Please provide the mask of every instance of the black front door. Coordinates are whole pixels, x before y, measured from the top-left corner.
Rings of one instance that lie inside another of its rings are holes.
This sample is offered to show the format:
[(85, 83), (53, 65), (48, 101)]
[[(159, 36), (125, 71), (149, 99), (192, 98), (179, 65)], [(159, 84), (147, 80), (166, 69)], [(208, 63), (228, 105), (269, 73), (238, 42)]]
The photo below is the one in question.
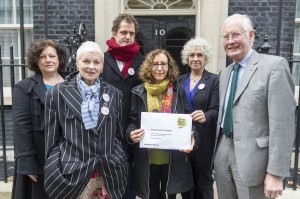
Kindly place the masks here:
[(187, 41), (195, 35), (195, 16), (135, 16), (139, 23), (139, 31), (136, 37), (137, 42), (141, 45), (141, 53), (145, 55), (150, 51), (157, 48), (160, 48), (168, 50), (174, 58), (179, 66), (182, 75), (188, 71), (188, 67), (182, 66), (180, 53), (184, 44)]

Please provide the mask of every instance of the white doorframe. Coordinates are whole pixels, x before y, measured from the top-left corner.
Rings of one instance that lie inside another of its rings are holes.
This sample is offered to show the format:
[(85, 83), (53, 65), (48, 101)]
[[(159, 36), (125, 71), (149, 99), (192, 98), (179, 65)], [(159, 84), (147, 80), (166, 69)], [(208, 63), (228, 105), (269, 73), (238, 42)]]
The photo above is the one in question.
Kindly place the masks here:
[[(125, 11), (135, 15), (196, 15), (195, 34), (196, 35), (204, 38), (211, 44), (212, 48), (213, 57), (211, 63), (207, 67), (208, 70), (215, 73), (219, 73), (223, 69), (225, 68), (226, 60), (226, 56), (223, 49), (222, 43), (220, 39), (220, 34), (221, 28), (223, 21), (228, 15), (228, 0), (197, 0), (196, 10), (191, 11), (185, 10), (187, 11), (180, 10), (158, 11), (148, 10), (150, 11), (128, 10)], [(106, 40), (111, 37), (111, 31), (112, 23), (115, 17), (120, 13), (125, 12), (124, 5), (124, 0), (95, 0), (95, 41), (99, 44), (103, 51), (107, 50)]]

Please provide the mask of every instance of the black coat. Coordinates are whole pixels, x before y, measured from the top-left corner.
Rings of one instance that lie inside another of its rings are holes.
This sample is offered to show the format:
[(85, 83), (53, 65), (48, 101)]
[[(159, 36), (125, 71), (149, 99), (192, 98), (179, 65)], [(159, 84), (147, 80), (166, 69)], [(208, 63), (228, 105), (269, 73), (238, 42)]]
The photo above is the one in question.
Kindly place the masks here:
[[(219, 76), (204, 70), (201, 80), (201, 84), (203, 84), (206, 86), (202, 89), (197, 90), (193, 99), (194, 109), (197, 110), (201, 110), (205, 113), (206, 121), (204, 124), (196, 123), (197, 131), (199, 134), (199, 143), (198, 148), (191, 152), (190, 154), (193, 166), (197, 167), (202, 166), (211, 166), (212, 159), (215, 142), (216, 129), (217, 121), (219, 106)], [(189, 75), (187, 74), (178, 77), (178, 82), (183, 85)]]
[[(181, 193), (192, 189), (193, 185), (193, 177), (191, 165), (190, 160), (188, 154), (181, 152), (177, 150), (170, 150), (170, 168), (169, 175), (167, 185), (167, 194)], [(143, 148), (139, 148), (139, 143), (134, 144), (135, 148), (134, 156), (133, 181), (133, 189), (138, 196), (144, 199), (149, 198), (149, 174), (150, 176), (149, 167), (149, 158), (148, 149)], [(130, 122), (126, 131), (127, 135), (128, 142), (132, 144), (129, 136), (131, 131), (141, 128), (140, 127), (141, 112), (147, 112), (147, 94), (143, 84), (135, 87), (132, 91), (132, 103), (130, 115)], [(184, 89), (179, 85), (175, 84), (173, 88), (173, 95), (171, 113), (191, 113), (190, 109)]]
[[(46, 89), (40, 73), (27, 78), (17, 83), (14, 88), (12, 102), (13, 127), (15, 158), (15, 172), (13, 185), (12, 198), (15, 199), (44, 199), (48, 198), (43, 185), (44, 181), (43, 170), (45, 156), (44, 127), (44, 122), (43, 118), (44, 108), (44, 104)], [(38, 179), (36, 183), (31, 180), (28, 176), (28, 174), (38, 174)]]
[[(104, 55), (104, 64), (103, 71), (101, 74), (101, 78), (102, 76), (103, 80), (111, 84), (121, 91), (123, 95), (123, 119), (124, 123), (123, 125), (125, 130), (129, 120), (129, 116), (131, 104), (131, 89), (136, 86), (142, 83), (138, 76), (139, 69), (144, 59), (144, 57), (139, 53), (135, 56), (130, 66), (134, 71), (134, 72), (133, 76), (127, 73), (124, 79), (122, 76), (120, 70), (118, 67), (116, 60), (109, 52), (105, 52)], [(129, 155), (129, 160), (132, 160), (132, 149), (129, 145), (126, 149), (126, 150)], [(126, 146), (126, 143), (123, 144)], [(124, 132), (125, 135), (125, 131)]]

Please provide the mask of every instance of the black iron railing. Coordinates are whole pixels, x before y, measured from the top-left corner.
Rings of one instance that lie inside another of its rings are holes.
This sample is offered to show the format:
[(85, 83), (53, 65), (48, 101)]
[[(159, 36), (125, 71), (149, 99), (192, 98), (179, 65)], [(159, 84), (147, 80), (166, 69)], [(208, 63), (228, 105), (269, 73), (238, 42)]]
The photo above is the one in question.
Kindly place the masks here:
[[(15, 64), (15, 61), (13, 51), (13, 46), (10, 46), (9, 51), (10, 53), (9, 64), (3, 64), (2, 54), (1, 49), (1, 45), (0, 48), (0, 100), (1, 104), (0, 108), (1, 116), (1, 132), (2, 144), (0, 144), (0, 146), (2, 145), (3, 154), (0, 158), (1, 159), (3, 160), (4, 182), (7, 183), (7, 155), (6, 148), (7, 150), (6, 137), (7, 133), (13, 133), (11, 132), (7, 132), (6, 130), (6, 126), (5, 107), (6, 105), (4, 99), (5, 98), (4, 87), (10, 87), (11, 89), (11, 97), (15, 85), (16, 83), (17, 82), (25, 78), (25, 70), (28, 66), (25, 64)], [(69, 73), (74, 71), (75, 67), (71, 65), (67, 65), (65, 69), (66, 72)], [(7, 85), (9, 84), (3, 85), (5, 84), (4, 80), (4, 76), (6, 77), (10, 76), (10, 86)], [(15, 72), (16, 72), (16, 68), (21, 71), (21, 76), (16, 79)], [(9, 72), (8, 70), (6, 74), (4, 74), (3, 69), (5, 68), (9, 68)]]

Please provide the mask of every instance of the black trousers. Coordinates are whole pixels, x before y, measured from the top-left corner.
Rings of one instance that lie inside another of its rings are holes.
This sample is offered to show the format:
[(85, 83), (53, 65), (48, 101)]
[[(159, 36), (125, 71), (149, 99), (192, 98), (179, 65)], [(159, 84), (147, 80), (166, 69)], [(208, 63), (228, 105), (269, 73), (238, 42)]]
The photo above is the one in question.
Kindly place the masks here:
[(212, 171), (210, 166), (199, 166), (201, 167), (197, 167), (193, 168), (194, 176), (194, 186), (195, 184), (194, 191), (194, 199), (213, 199), (214, 197), (213, 186), (214, 180), (212, 176)]
[[(168, 177), (169, 164), (158, 165), (150, 164), (150, 178), (149, 182), (150, 190), (150, 195), (149, 199), (166, 199), (166, 188)], [(183, 199), (191, 199), (191, 193), (189, 190), (188, 192), (182, 193), (181, 192), (182, 198)], [(176, 199), (176, 194), (168, 194), (168, 199)]]
[[(169, 164), (158, 165), (150, 164), (150, 177), (149, 181), (150, 191), (150, 195), (149, 199), (166, 199), (166, 188), (168, 177)], [(171, 199), (173, 199), (172, 196), (167, 196)], [(174, 199), (176, 198), (176, 194), (175, 197)]]

